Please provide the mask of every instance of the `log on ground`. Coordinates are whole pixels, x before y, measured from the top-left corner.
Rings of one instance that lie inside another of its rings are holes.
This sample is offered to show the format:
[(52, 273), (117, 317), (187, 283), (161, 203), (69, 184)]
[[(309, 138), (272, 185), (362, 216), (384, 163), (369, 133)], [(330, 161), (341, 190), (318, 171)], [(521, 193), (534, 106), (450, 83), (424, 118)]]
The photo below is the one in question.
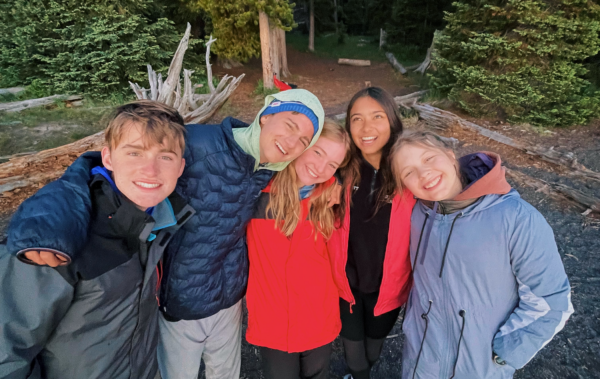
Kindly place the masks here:
[(370, 60), (365, 60), (349, 59), (341, 58), (339, 59), (338, 60), (338, 64), (342, 65), (361, 66), (368, 66), (372, 65)]

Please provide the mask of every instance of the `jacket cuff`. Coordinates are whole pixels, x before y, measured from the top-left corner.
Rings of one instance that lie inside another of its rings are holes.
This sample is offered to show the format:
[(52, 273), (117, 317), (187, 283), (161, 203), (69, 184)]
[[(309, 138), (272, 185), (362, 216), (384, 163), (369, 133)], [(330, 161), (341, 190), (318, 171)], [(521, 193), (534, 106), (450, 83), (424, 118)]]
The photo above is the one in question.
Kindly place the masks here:
[(25, 253), (32, 251), (47, 251), (59, 256), (65, 259), (64, 265), (69, 265), (72, 261), (70, 256), (60, 251), (53, 249), (46, 248), (40, 247), (35, 247), (31, 248), (23, 249), (16, 253), (16, 257), (22, 262), (28, 264), (37, 266), (39, 265), (25, 257)]

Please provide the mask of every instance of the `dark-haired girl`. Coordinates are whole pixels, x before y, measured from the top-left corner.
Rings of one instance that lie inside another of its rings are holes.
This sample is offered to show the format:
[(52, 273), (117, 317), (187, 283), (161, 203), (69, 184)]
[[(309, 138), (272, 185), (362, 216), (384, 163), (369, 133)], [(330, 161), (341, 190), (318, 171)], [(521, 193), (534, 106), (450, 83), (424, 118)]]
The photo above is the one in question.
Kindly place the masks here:
[(414, 203), (411, 193), (398, 194), (388, 159), (391, 148), (402, 131), (402, 125), (395, 102), (390, 94), (380, 88), (370, 87), (357, 92), (348, 105), (346, 127), (352, 138), (352, 159), (349, 165), (342, 173), (343, 179), (349, 190), (342, 194), (341, 205), (346, 208), (344, 219), (329, 241), (330, 257), (335, 280), (340, 292), (341, 335), (351, 376), (355, 379), (369, 378), (371, 369), (380, 356), (385, 339), (397, 320), (401, 307), (406, 301), (410, 287), (411, 267), (409, 257), (410, 216)]

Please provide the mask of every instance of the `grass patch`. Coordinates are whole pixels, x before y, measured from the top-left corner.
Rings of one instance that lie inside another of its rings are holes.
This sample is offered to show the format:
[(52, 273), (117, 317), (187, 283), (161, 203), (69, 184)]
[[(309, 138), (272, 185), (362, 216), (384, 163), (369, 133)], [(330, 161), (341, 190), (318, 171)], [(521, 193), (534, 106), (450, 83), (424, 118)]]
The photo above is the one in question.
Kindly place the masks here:
[[(328, 34), (315, 37), (315, 55), (320, 57), (336, 59), (342, 58), (371, 60), (377, 62), (382, 62), (386, 61), (385, 52), (390, 51), (394, 54), (400, 63), (407, 66), (419, 63), (424, 59), (427, 50), (415, 46), (393, 45), (384, 46), (386, 47), (380, 51), (379, 47), (379, 36), (347, 36), (344, 43), (339, 43), (337, 34)], [(308, 52), (308, 36), (298, 33), (289, 33), (286, 37), (287, 44), (299, 51)]]
[(271, 95), (280, 92), (278, 88), (274, 87), (271, 89), (264, 88), (264, 84), (262, 79), (258, 79), (257, 85), (254, 91), (252, 92), (256, 95), (259, 95), (264, 96)]
[(85, 106), (77, 108), (66, 108), (62, 102), (47, 108), (42, 107), (29, 109), (19, 112), (0, 112), (0, 156), (5, 156), (23, 152), (39, 151), (64, 145), (98, 132), (105, 128), (107, 121), (107, 117), (118, 103), (130, 100), (116, 97), (110, 101), (96, 102), (85, 99)]

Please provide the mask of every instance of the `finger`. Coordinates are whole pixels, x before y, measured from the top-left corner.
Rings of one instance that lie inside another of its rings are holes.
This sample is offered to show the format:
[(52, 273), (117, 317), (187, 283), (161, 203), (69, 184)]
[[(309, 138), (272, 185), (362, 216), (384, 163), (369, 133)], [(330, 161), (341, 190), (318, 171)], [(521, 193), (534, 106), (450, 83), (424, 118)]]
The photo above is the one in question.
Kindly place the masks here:
[(57, 259), (57, 258), (55, 254), (47, 251), (41, 251), (40, 254), (41, 259), (44, 260), (47, 265), (52, 267), (56, 267), (60, 265), (64, 261)]
[(38, 265), (42, 265), (45, 266), (46, 264), (40, 257), (40, 255), (38, 251), (28, 251), (24, 253), (24, 254), (27, 259)]
[(68, 260), (67, 258), (62, 256), (63, 255), (56, 254), (55, 256), (59, 259), (64, 262), (67, 262)]

